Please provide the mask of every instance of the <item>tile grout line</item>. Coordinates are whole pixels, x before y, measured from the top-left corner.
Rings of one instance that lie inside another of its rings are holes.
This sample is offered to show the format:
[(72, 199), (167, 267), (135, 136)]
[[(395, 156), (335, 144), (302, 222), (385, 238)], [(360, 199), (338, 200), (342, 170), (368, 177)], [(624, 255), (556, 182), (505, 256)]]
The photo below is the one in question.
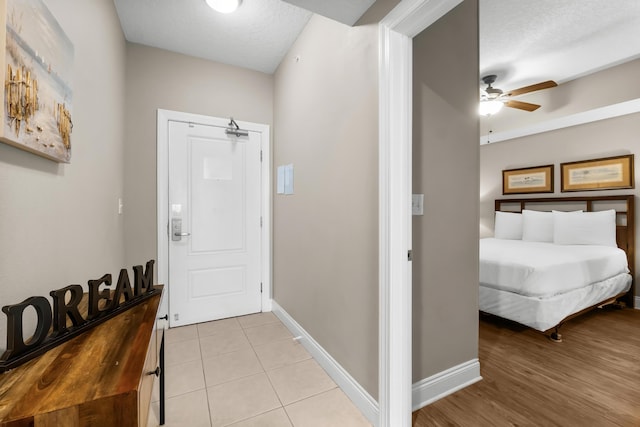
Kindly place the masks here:
[[(180, 345), (185, 342), (190, 341), (197, 341), (199, 354), (200, 352), (200, 345), (198, 331), (196, 326), (196, 334), (195, 338), (182, 339), (178, 341), (166, 342), (165, 340), (165, 346), (173, 346)], [(167, 396), (165, 393), (165, 406), (168, 401), (179, 398), (192, 393), (197, 393), (203, 389), (198, 388), (198, 389), (186, 391), (182, 393), (171, 396)], [(175, 367), (178, 367), (185, 364), (197, 362), (199, 361), (203, 370), (203, 368), (201, 356), (199, 359), (189, 360), (185, 362), (178, 363), (174, 363), (170, 365), (165, 365), (165, 372)], [(206, 394), (206, 381), (203, 388)], [(155, 401), (153, 403), (157, 403), (160, 401)], [(203, 376), (205, 371), (202, 371)], [(204, 375), (203, 378), (204, 381)]]
[[(252, 349), (256, 355), (261, 366), (268, 380), (270, 385), (279, 401), (281, 406), (280, 407), (284, 412), (291, 426), (295, 427), (293, 421), (290, 417), (287, 411), (285, 406), (282, 401), (275, 388), (268, 373), (259, 357), (255, 351), (254, 344), (249, 340)], [(275, 341), (270, 341), (269, 343), (264, 343), (260, 345), (267, 345), (272, 343)], [(278, 341), (284, 341), (285, 339), (280, 340), (275, 340)], [(275, 324), (276, 322), (272, 322)], [(247, 338), (248, 340), (248, 335)]]
[[(322, 391), (298, 400), (291, 402), (286, 405), (282, 402), (282, 400), (278, 394), (270, 376), (256, 353), (256, 355), (268, 379), (270, 384), (276, 395), (287, 418), (292, 426), (296, 427), (287, 410), (287, 406), (295, 404), (331, 391), (340, 387), (334, 382), (334, 386), (327, 390)], [(300, 360), (270, 369), (269, 371), (274, 371), (278, 369), (281, 369), (312, 360), (316, 363), (318, 362), (311, 355), (309, 359)], [(295, 342), (295, 337), (291, 336), (286, 338), (276, 340), (258, 345), (267, 345), (274, 342), (294, 340)], [(265, 324), (252, 326), (256, 327), (274, 324), (280, 324), (284, 326), (280, 320), (276, 322), (272, 322)], [(255, 345), (249, 340), (251, 346), (255, 354)], [(243, 330), (248, 329), (252, 329), (250, 328), (243, 328)], [(326, 373), (321, 366), (319, 367)], [(267, 411), (266, 413), (271, 411)]]
[[(246, 421), (251, 419), (268, 413), (274, 411), (278, 409), (283, 409), (287, 417), (292, 425), (294, 425), (285, 409), (281, 399), (276, 390), (260, 358), (256, 352), (254, 345), (247, 334), (245, 329), (249, 329), (266, 325), (271, 323), (264, 324), (260, 325), (255, 325), (251, 327), (246, 328), (239, 322), (238, 317), (236, 317), (243, 333), (245, 337), (249, 343), (252, 351), (259, 363), (263, 373), (266, 377), (281, 407), (272, 409), (266, 411), (241, 420), (237, 420), (230, 424), (224, 427), (228, 427), (240, 422)], [(270, 344), (268, 343), (264, 343), (260, 345)], [(251, 376), (250, 374), (243, 379)], [(278, 322), (273, 322), (274, 324)]]
[[(245, 338), (249, 344), (252, 351), (259, 363), (264, 375), (268, 377), (260, 360), (256, 353), (250, 340), (245, 331), (245, 329), (240, 322), (238, 317), (234, 317), (240, 328)], [(217, 385), (225, 384), (240, 379), (247, 378), (251, 376), (257, 374), (252, 374), (239, 378), (233, 379)], [(237, 423), (251, 419), (252, 417), (234, 421), (233, 423), (225, 426), (226, 427), (230, 426)], [(209, 405), (210, 423), (213, 427), (213, 420), (210, 406)], [(209, 406), (208, 391), (208, 387), (206, 387), (206, 377), (205, 380), (205, 386), (207, 390), (207, 403)], [(217, 356), (224, 354), (228, 354), (233, 352), (219, 353)], [(212, 334), (210, 336), (214, 336), (217, 334)], [(204, 367), (204, 358), (203, 360), (203, 369)], [(259, 414), (254, 416), (258, 416), (263, 414)], [(203, 357), (202, 354), (201, 352), (201, 357)], [(278, 397), (277, 394), (276, 392), (276, 397)], [(240, 349), (236, 351), (241, 351)], [(215, 387), (214, 385), (210, 387)]]
[[(204, 367), (202, 364), (202, 359), (200, 350), (200, 346), (199, 333), (197, 328), (197, 324), (192, 325), (180, 326), (187, 328), (191, 326), (195, 327), (196, 333), (196, 337), (194, 338), (181, 339), (177, 341), (167, 342), (165, 336), (165, 347), (170, 346), (179, 345), (185, 342), (195, 340), (198, 342), (198, 346), (200, 354), (200, 359), (202, 370)], [(197, 389), (167, 397), (165, 392), (165, 405), (167, 400), (168, 400), (183, 396), (187, 394), (192, 393), (199, 391), (199, 389)], [(176, 363), (169, 365), (165, 365), (165, 373), (169, 369), (173, 367), (182, 365), (187, 363), (191, 363), (197, 361), (197, 360), (191, 360), (186, 362)], [(205, 382), (204, 388), (206, 391), (206, 380)], [(204, 379), (204, 370), (203, 372), (203, 381)], [(166, 347), (165, 350), (166, 353)]]
[[(271, 340), (256, 345), (249, 339), (248, 330), (271, 325), (280, 325), (284, 326), (280, 320), (271, 321), (246, 327), (239, 321), (239, 317), (234, 317), (250, 347), (254, 356), (258, 361), (262, 373), (266, 376), (271, 388), (279, 402), (280, 406), (244, 419), (234, 421), (230, 426), (237, 423), (249, 420), (280, 409), (284, 410), (284, 412), (291, 426), (296, 427), (287, 409), (277, 391), (268, 373), (269, 372), (295, 365), (309, 360), (313, 360), (317, 363), (312, 355), (306, 359), (285, 363), (281, 366), (277, 366), (267, 371), (263, 362), (256, 351), (256, 347), (259, 347), (289, 340), (296, 340), (293, 336)], [(209, 387), (206, 381), (205, 366), (205, 360), (201, 343), (201, 339), (217, 335), (216, 333), (206, 335), (202, 336), (199, 324), (195, 324), (197, 338), (199, 351), (199, 358), (207, 403), (207, 409), (209, 417), (209, 425), (213, 427), (213, 416), (209, 396)], [(327, 390), (321, 391), (301, 399), (289, 403), (288, 405), (293, 405), (339, 388), (339, 387), (334, 381), (334, 386)], [(235, 350), (233, 351), (217, 354), (211, 358), (213, 358), (242, 350)], [(213, 387), (233, 381), (229, 380), (230, 381), (210, 386)], [(251, 374), (234, 380), (245, 378), (255, 374)], [(187, 392), (176, 396), (172, 396), (172, 398), (180, 396), (191, 392)]]
[[(326, 390), (321, 391), (289, 403), (285, 405), (280, 399), (280, 401), (287, 417), (293, 427), (296, 427), (292, 419), (291, 419), (287, 410), (287, 407), (304, 401), (337, 389), (341, 390), (337, 384), (332, 380), (334, 386)], [(312, 359), (317, 365), (317, 361), (312, 357), (311, 358), (298, 361), (289, 364), (269, 370), (272, 371), (279, 369), (283, 369), (297, 364), (304, 363)], [(326, 371), (318, 364), (320, 368), (326, 375)], [(271, 379), (267, 373), (267, 376), (271, 382)], [(271, 383), (272, 387), (275, 390), (273, 383)]]
[(205, 394), (207, 405), (207, 410), (209, 417), (209, 426), (213, 426), (212, 412), (209, 398), (208, 389), (206, 380), (206, 376), (204, 370), (204, 360), (202, 352), (202, 348), (200, 340), (201, 339), (200, 335), (200, 331), (196, 323), (196, 331), (198, 338), (198, 342), (202, 372), (204, 383)]
[[(258, 355), (255, 350), (255, 346), (246, 333), (244, 326), (243, 328), (243, 332), (248, 340), (252, 350), (259, 362), (264, 374), (266, 377), (277, 399), (280, 404), (280, 408), (284, 410), (284, 406), (281, 399), (276, 390), (264, 366), (262, 361)], [(271, 410), (255, 416), (259, 416), (274, 410), (276, 409)], [(256, 325), (256, 327), (262, 326), (264, 325)], [(286, 415), (286, 409), (285, 412)], [(242, 328), (242, 323), (241, 326)], [(264, 343), (267, 344), (269, 343)]]

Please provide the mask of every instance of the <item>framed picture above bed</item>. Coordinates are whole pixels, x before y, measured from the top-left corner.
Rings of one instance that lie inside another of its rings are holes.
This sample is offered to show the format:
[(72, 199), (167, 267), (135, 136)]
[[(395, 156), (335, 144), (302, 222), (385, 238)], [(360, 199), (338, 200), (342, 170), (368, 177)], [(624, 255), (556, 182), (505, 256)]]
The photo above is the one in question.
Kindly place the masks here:
[(503, 194), (520, 194), (543, 193), (553, 193), (554, 189), (554, 165), (539, 166), (526, 168), (504, 170), (502, 172)]
[(603, 158), (561, 164), (561, 192), (580, 191), (622, 189), (632, 189), (635, 187), (634, 178), (634, 154), (620, 156)]

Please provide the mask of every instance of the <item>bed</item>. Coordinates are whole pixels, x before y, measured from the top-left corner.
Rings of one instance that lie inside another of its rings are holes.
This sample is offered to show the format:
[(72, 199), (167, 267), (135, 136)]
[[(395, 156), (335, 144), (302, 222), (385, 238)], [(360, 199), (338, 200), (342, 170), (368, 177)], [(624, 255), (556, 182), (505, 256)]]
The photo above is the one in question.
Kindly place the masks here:
[(560, 326), (569, 319), (590, 309), (613, 303), (633, 307), (635, 254), (634, 195), (616, 196), (547, 198), (501, 199), (495, 201), (496, 220), (494, 238), (480, 239), (480, 270), (479, 311), (517, 322), (547, 334), (552, 340), (561, 341)]

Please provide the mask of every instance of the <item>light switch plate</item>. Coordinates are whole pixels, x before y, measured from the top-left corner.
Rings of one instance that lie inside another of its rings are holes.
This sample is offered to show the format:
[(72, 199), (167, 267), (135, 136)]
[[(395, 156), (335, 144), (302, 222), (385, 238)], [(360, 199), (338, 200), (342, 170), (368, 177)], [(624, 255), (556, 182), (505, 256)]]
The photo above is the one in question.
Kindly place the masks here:
[(289, 195), (294, 194), (294, 169), (293, 164), (277, 166), (276, 193), (279, 194)]
[(412, 215), (423, 215), (423, 210), (424, 194), (413, 194), (412, 197)]

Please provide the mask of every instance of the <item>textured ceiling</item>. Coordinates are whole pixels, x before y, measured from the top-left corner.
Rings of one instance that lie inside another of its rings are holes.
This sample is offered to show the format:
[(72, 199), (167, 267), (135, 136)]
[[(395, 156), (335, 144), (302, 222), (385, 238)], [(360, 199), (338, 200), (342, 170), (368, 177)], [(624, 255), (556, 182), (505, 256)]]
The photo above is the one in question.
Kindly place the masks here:
[[(497, 73), (498, 79), (494, 86), (507, 90), (546, 80), (554, 80), (561, 83), (610, 66), (640, 57), (640, 0), (480, 0), (480, 76)], [(130, 41), (267, 73), (273, 73), (288, 50), (308, 21), (312, 13), (290, 3), (313, 9), (313, 12), (350, 24), (363, 14), (374, 0), (245, 0), (237, 11), (228, 15), (219, 14), (207, 7), (204, 0), (114, 0), (126, 38)]]
[(504, 90), (512, 89), (546, 80), (553, 80), (560, 83), (624, 62), (640, 57), (640, 0), (480, 0), (480, 76), (495, 74), (499, 77), (494, 85)]
[(114, 0), (119, 17), (126, 39), (131, 42), (159, 48), (271, 74), (275, 71), (281, 60), (304, 27), (311, 16), (310, 12), (280, 0), (244, 0), (239, 9), (231, 14), (221, 14), (208, 7), (204, 0)]
[(243, 0), (239, 9), (231, 14), (221, 14), (209, 8), (203, 0), (113, 0), (126, 38), (130, 42), (146, 45), (267, 73), (273, 73), (314, 12), (349, 25), (356, 22), (376, 0)]

